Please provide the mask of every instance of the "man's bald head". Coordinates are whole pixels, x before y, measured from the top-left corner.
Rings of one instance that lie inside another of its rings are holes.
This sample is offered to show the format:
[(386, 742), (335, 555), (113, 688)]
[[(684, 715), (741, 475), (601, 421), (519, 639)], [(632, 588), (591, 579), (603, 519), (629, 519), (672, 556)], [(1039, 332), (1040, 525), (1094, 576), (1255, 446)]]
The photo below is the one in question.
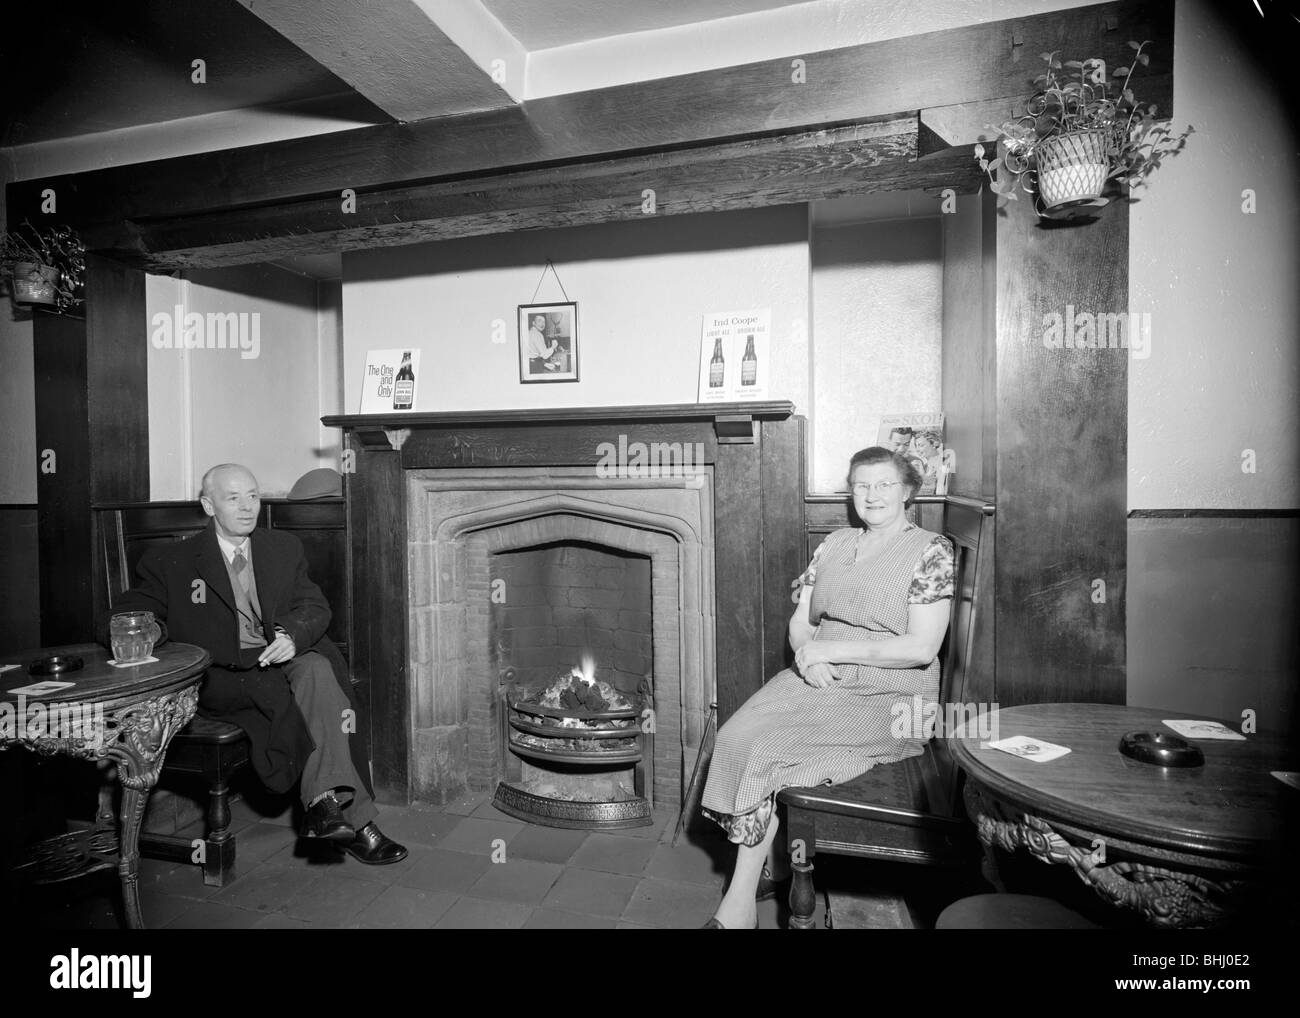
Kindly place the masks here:
[(201, 480), (200, 497), (210, 497), (215, 485), (220, 485), (233, 478), (242, 482), (246, 480), (255, 488), (257, 487), (256, 479), (248, 469), (240, 464), (227, 463), (214, 466), (205, 472)]
[(255, 528), (260, 510), (260, 493), (256, 479), (248, 469), (239, 464), (221, 464), (210, 469), (202, 477), (200, 502), (206, 514), (213, 518), (219, 535), (239, 542)]

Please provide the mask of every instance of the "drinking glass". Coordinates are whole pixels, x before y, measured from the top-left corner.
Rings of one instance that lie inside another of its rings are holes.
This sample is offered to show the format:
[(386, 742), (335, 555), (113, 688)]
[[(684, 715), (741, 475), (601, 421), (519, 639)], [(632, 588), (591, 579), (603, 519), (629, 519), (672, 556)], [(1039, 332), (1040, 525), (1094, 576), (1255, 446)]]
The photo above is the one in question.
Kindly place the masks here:
[(115, 614), (110, 620), (110, 640), (115, 660), (120, 664), (138, 663), (148, 658), (161, 634), (161, 629), (151, 611), (134, 611)]

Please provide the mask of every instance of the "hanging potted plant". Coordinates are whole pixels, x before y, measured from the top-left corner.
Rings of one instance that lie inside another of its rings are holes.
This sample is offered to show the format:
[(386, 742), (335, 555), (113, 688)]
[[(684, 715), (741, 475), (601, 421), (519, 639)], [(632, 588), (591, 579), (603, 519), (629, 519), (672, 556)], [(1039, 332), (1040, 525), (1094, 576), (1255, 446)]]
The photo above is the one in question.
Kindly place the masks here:
[(21, 226), (0, 236), (0, 269), (7, 280), (13, 302), (20, 306), (40, 306), (52, 308), (60, 312), (67, 312), (81, 306), (85, 271), (84, 246), (75, 233), (66, 226), (39, 229), (25, 221)]
[(983, 145), (975, 145), (975, 155), (996, 193), (1016, 200), (1018, 189), (1034, 196), (1036, 213), (1045, 218), (1067, 218), (1091, 214), (1110, 200), (1103, 194), (1111, 183), (1140, 186), (1165, 157), (1181, 151), (1192, 128), (1174, 138), (1167, 123), (1157, 120), (1157, 106), (1140, 104), (1129, 84), (1134, 70), (1149, 63), (1144, 43), (1129, 42), (1134, 52), (1131, 66), (1116, 68), (1110, 77), (1101, 58), (1061, 62), (1056, 52), (1042, 54), (1047, 69), (1033, 81), (1040, 89), (1029, 99), (1024, 116), (989, 129), (996, 132), (997, 152), (989, 158)]

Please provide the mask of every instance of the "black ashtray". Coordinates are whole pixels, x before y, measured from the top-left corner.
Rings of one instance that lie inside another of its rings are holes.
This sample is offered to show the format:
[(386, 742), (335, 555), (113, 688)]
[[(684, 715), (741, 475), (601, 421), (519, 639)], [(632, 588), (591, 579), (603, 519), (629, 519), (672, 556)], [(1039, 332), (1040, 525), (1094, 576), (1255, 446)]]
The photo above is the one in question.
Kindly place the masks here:
[(84, 666), (84, 660), (78, 655), (54, 655), (32, 661), (26, 669), (31, 675), (54, 675), (74, 671), (80, 669)]
[(1122, 754), (1142, 762), (1167, 767), (1194, 767), (1204, 765), (1204, 756), (1200, 748), (1177, 736), (1161, 732), (1129, 732), (1121, 738), (1119, 749)]

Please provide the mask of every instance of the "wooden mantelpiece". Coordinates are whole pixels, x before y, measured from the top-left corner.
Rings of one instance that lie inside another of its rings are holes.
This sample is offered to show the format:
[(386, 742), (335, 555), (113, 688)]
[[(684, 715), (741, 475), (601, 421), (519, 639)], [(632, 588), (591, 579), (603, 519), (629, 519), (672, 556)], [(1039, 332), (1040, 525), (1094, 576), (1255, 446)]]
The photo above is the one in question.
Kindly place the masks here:
[(374, 775), (378, 794), (386, 802), (404, 801), (410, 787), (408, 640), (407, 471), (445, 468), (594, 467), (602, 459), (601, 443), (690, 443), (699, 463), (712, 470), (713, 485), (717, 701), (721, 720), (727, 718), (770, 675), (785, 666), (789, 579), (803, 569), (804, 421), (787, 401), (735, 404), (642, 406), (329, 416), (322, 423), (345, 430), (355, 469), (345, 474), (349, 535), (349, 573), (354, 605), (351, 636), (353, 677), (368, 682)]
[[(793, 415), (794, 405), (788, 401), (756, 401), (712, 404), (669, 404), (566, 408), (522, 408), (491, 411), (402, 412), (381, 414), (332, 415), (321, 418), (326, 427), (341, 427), (355, 434), (367, 447), (401, 449), (404, 438), (399, 436), (417, 429), (512, 428), (536, 429), (540, 426), (593, 425), (632, 421), (647, 424), (658, 422), (712, 422), (718, 442), (748, 442), (754, 441), (753, 422), (765, 420), (783, 420)], [(657, 441), (672, 441), (663, 437)]]

